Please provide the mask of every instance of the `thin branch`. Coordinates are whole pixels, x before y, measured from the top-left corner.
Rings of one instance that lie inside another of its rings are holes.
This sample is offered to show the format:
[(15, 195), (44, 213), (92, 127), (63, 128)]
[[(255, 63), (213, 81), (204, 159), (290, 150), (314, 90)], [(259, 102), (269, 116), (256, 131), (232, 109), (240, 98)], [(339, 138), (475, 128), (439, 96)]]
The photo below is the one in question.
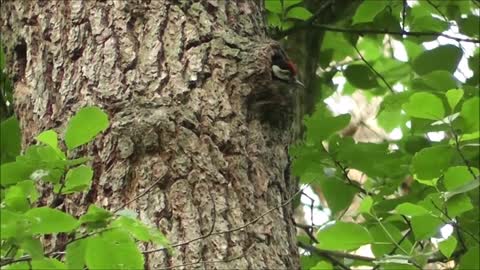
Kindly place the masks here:
[[(59, 250), (63, 250), (67, 247), (66, 246), (74, 242), (97, 234), (101, 233), (109, 230), (113, 228), (107, 228), (105, 229), (104, 229), (88, 233), (80, 237), (71, 240), (49, 252), (44, 254), (45, 257), (48, 257), (54, 255), (62, 254), (63, 253)], [(0, 261), (0, 266), (3, 266), (15, 263), (22, 262), (29, 262), (33, 259), (30, 255), (26, 255), (14, 260), (6, 260)]]
[(422, 32), (412, 31), (397, 31), (374, 29), (361, 29), (343, 28), (329, 25), (319, 24), (314, 24), (313, 27), (323, 30), (327, 31), (347, 33), (352, 33), (361, 35), (368, 34), (386, 34), (400, 36), (414, 36), (418, 37), (427, 36), (440, 36), (461, 42), (480, 43), (480, 39), (470, 39), (466, 38), (454, 37), (450, 35), (439, 32), (429, 31)]
[(372, 195), (372, 194), (359, 185), (354, 183), (354, 182), (348, 175), (348, 171), (346, 167), (345, 167), (330, 154), (324, 146), (322, 146), (323, 151), (324, 151), (329, 155), (331, 160), (333, 161), (336, 166), (337, 167), (341, 170), (343, 175), (345, 179), (349, 185), (354, 187), (359, 190), (362, 194), (368, 195)]
[(445, 21), (445, 22), (449, 22), (448, 18), (445, 15), (438, 7), (438, 5), (435, 5), (435, 4), (430, 1), (432, 0), (426, 0), (428, 4), (434, 8), (442, 17)]
[(460, 226), (460, 224), (449, 216), (446, 209), (444, 210), (439, 207), (433, 200), (430, 200), (433, 206), (443, 214), (447, 219), (447, 221), (443, 221), (451, 225), (458, 230), (459, 230), (463, 232), (468, 235), (478, 243), (480, 244), (480, 240), (472, 233)]
[(377, 216), (373, 216), (380, 226), (385, 233), (394, 245), (399, 249), (406, 254), (408, 254), (408, 252), (404, 250), (401, 246), (394, 238), (386, 228)]
[(191, 266), (199, 264), (205, 264), (224, 263), (229, 262), (240, 259), (246, 256), (244, 255), (246, 254), (241, 254), (241, 255), (231, 258), (229, 258), (225, 260), (206, 261), (201, 261), (190, 263), (179, 265), (175, 265), (163, 268), (157, 268), (164, 270), (177, 268)]
[(54, 193), (54, 197), (51, 202), (49, 206), (51, 208), (55, 208), (61, 204), (62, 203), (61, 199), (63, 195), (61, 194), (66, 184), (66, 181), (65, 176), (62, 176), (60, 182), (61, 184), (59, 189), (58, 192)]
[(148, 193), (162, 180), (163, 180), (163, 177), (162, 177), (158, 179), (150, 186), (143, 192), (132, 199), (126, 202), (122, 205), (114, 210), (113, 213), (115, 213), (123, 209), (128, 205), (133, 202), (144, 196)]
[(405, 32), (405, 22), (407, 14), (407, 6), (408, 8), (407, 0), (403, 0), (402, 5), (402, 23), (401, 28), (402, 26), (402, 32)]
[(310, 210), (311, 218), (310, 223), (311, 221), (311, 225), (314, 225), (313, 216), (313, 212), (315, 200), (305, 193), (303, 191), (301, 194), (309, 199), (310, 199), (311, 203), (309, 206)]
[(396, 93), (395, 92), (391, 86), (381, 74), (377, 71), (376, 70), (363, 56), (359, 50), (356, 45), (353, 45), (354, 48), (357, 53), (363, 62), (380, 78), (391, 92), (394, 93)]
[(470, 0), (472, 1), (474, 5), (476, 5), (477, 8), (480, 8), (480, 0)]
[(293, 222), (294, 226), (299, 228), (303, 230), (307, 235), (311, 241), (311, 242), (316, 243), (318, 243), (318, 241), (314, 235), (313, 236), (313, 231), (314, 227), (302, 224), (299, 224), (294, 221), (296, 220), (293, 220)]
[(349, 253), (347, 253), (336, 251), (320, 249), (314, 246), (309, 245), (305, 243), (298, 241), (297, 244), (301, 248), (306, 250), (319, 256), (325, 257), (331, 261), (336, 265), (340, 266), (343, 269), (350, 269), (350, 268), (342, 263), (338, 260), (335, 258), (345, 258), (355, 260), (370, 262), (375, 262), (377, 258), (363, 256)]
[(280, 39), (302, 29), (305, 29), (311, 27), (316, 20), (322, 15), (324, 10), (332, 3), (334, 3), (334, 0), (326, 0), (328, 1), (323, 1), (321, 5), (313, 15), (302, 23), (296, 24), (295, 26), (281, 32), (276, 35), (276, 39)]
[[(233, 232), (241, 230), (255, 223), (264, 217), (272, 212), (281, 208), (287, 205), (298, 195), (306, 188), (306, 186), (299, 190), (294, 194), (287, 200), (281, 204), (273, 208), (272, 208), (261, 214), (252, 220), (241, 226), (231, 229), (222, 231), (214, 232), (210, 232), (204, 235), (182, 242), (170, 245), (170, 248), (173, 248), (187, 245), (193, 242), (199, 241), (211, 236), (219, 235)], [(149, 250), (141, 252), (144, 254), (148, 254), (156, 252), (163, 251), (169, 249), (166, 247), (161, 248)]]
[(477, 176), (473, 171), (468, 161), (461, 150), (460, 147), (459, 137), (455, 130), (451, 124), (448, 124), (449, 127), (454, 138), (455, 144), (456, 149), (462, 160), (468, 169), (468, 170), (473, 177), (475, 179)]

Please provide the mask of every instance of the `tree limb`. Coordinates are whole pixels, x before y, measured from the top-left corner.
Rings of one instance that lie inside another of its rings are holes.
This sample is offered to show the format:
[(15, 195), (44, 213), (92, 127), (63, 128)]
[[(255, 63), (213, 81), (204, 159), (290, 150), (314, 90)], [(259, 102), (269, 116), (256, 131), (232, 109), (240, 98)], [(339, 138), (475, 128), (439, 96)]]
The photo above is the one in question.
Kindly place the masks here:
[(438, 32), (430, 31), (421, 32), (415, 31), (397, 31), (374, 29), (364, 29), (342, 28), (329, 25), (319, 24), (314, 24), (313, 27), (327, 31), (347, 33), (352, 33), (361, 35), (370, 34), (385, 34), (401, 36), (414, 36), (418, 37), (427, 36), (440, 36), (461, 42), (480, 43), (480, 39), (470, 39), (466, 38), (454, 37), (450, 35)]

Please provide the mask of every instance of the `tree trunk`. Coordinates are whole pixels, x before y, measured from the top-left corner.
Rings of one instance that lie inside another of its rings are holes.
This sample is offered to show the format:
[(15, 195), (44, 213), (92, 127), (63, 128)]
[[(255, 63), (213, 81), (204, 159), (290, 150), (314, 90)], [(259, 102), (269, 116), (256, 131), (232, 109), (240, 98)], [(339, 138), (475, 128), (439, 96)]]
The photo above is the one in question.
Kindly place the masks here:
[[(286, 130), (256, 118), (247, 105), (249, 96), (269, 85), (272, 42), (265, 37), (260, 5), (252, 0), (222, 1), (213, 0), (191, 1), (158, 0), (76, 1), (3, 1), (1, 15), (2, 40), (7, 52), (7, 65), (14, 81), (15, 112), (21, 123), (24, 145), (32, 143), (34, 136), (43, 130), (53, 128), (62, 134), (68, 119), (80, 108), (87, 105), (97, 105), (109, 114), (111, 127), (93, 143), (70, 155), (92, 155), (95, 178), (91, 190), (81, 196), (67, 196), (59, 207), (77, 216), (84, 213), (90, 203), (109, 209), (114, 209), (130, 202), (126, 207), (135, 210), (143, 221), (157, 226), (173, 244), (180, 243), (170, 255), (166, 251), (146, 253), (146, 267), (152, 269), (176, 266), (227, 269), (294, 269), (299, 267), (294, 228), (292, 224), (292, 205), (286, 203), (293, 195), (296, 186), (289, 180), (287, 147), (291, 137)], [(51, 188), (44, 189), (43, 204), (52, 200)], [(142, 250), (153, 250), (155, 246), (148, 244)]]

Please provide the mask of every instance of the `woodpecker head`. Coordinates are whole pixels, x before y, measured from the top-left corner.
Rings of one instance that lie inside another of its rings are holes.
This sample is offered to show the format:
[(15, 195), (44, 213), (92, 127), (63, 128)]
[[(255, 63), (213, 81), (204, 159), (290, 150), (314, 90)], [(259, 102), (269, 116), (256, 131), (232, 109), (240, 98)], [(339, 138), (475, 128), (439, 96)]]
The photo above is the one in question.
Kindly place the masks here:
[(303, 83), (298, 80), (297, 75), (297, 69), (294, 63), (289, 59), (284, 51), (280, 48), (276, 48), (272, 57), (272, 73), (274, 78), (288, 83), (294, 83), (298, 84), (303, 87), (304, 87)]

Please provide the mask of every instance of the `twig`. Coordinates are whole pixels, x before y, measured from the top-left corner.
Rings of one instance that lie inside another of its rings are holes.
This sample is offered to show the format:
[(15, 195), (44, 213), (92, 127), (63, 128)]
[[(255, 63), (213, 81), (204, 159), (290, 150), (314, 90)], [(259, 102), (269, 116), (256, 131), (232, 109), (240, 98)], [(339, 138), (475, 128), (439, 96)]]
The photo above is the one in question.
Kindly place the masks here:
[(311, 203), (309, 206), (310, 210), (311, 218), (310, 223), (311, 221), (311, 225), (314, 225), (313, 218), (313, 211), (315, 200), (305, 193), (303, 191), (301, 194), (309, 199), (310, 199)]
[(447, 125), (451, 128), (450, 129), (455, 141), (455, 145), (456, 149), (462, 160), (466, 166), (468, 170), (473, 177), (475, 179), (477, 176), (473, 171), (468, 161), (464, 155), (460, 148), (460, 144), (459, 140), (458, 135), (455, 131), (451, 123)]
[(335, 251), (329, 250), (320, 249), (302, 242), (298, 241), (297, 244), (300, 247), (310, 252), (326, 258), (343, 269), (350, 269), (349, 267), (345, 265), (337, 259), (336, 258), (336, 257), (362, 261), (372, 262), (376, 261), (376, 258), (368, 257), (354, 254)]
[[(270, 213), (289, 204), (289, 203), (306, 188), (300, 189), (287, 200), (281, 204), (273, 208), (272, 208), (261, 214), (252, 220), (241, 226), (231, 229), (222, 231), (214, 232), (210, 232), (205, 235), (200, 236), (189, 240), (171, 245), (170, 248), (176, 248), (174, 247), (184, 246), (189, 244), (206, 238), (210, 236), (219, 235), (233, 232), (241, 230), (255, 223)], [(156, 252), (163, 251), (169, 249), (166, 247), (161, 248), (149, 250), (141, 252), (144, 254), (148, 254)]]
[(434, 4), (430, 1), (432, 0), (426, 0), (428, 4), (434, 8), (442, 17), (446, 22), (449, 22), (448, 18), (445, 15), (438, 7), (439, 6)]
[(162, 180), (163, 180), (163, 177), (162, 177), (158, 179), (150, 186), (143, 192), (132, 199), (126, 202), (122, 205), (114, 210), (113, 213), (115, 213), (124, 208), (131, 203), (146, 195), (148, 193)]
[(348, 184), (354, 187), (359, 190), (362, 194), (368, 195), (372, 195), (372, 194), (359, 185), (354, 183), (354, 182), (348, 175), (348, 171), (346, 167), (345, 167), (331, 155), (323, 145), (322, 147), (323, 151), (324, 151), (328, 154), (330, 158), (334, 163), (342, 172), (342, 173), (344, 177), (346, 181), (347, 179)]
[(54, 194), (54, 199), (53, 197), (52, 201), (49, 206), (51, 208), (55, 208), (61, 204), (61, 200), (62, 194), (61, 194), (66, 184), (66, 180), (64, 176), (62, 176), (61, 181), (60, 179), (61, 184), (59, 189), (57, 193)]
[(394, 93), (396, 93), (395, 92), (391, 86), (381, 74), (377, 71), (376, 70), (363, 56), (359, 50), (356, 45), (353, 45), (354, 48), (357, 53), (363, 62), (380, 78), (391, 92)]
[(405, 13), (407, 13), (407, 9), (408, 3), (407, 5), (407, 0), (403, 0), (402, 5), (402, 32), (405, 32), (405, 22), (407, 14)]
[(299, 228), (303, 230), (307, 235), (313, 243), (318, 243), (318, 241), (314, 235), (313, 234), (313, 229), (314, 227), (302, 224), (299, 224), (294, 221), (296, 220), (293, 220), (293, 222), (294, 226)]
[(385, 227), (378, 217), (377, 216), (373, 216), (380, 226), (385, 233), (394, 245), (399, 249), (406, 254), (408, 254), (408, 252), (403, 249), (400, 244), (399, 244)]
[(342, 28), (334, 26), (321, 24), (314, 24), (313, 26), (318, 29), (335, 32), (352, 33), (361, 35), (368, 34), (386, 34), (400, 36), (406, 35), (407, 36), (414, 36), (418, 37), (425, 36), (442, 36), (446, 38), (462, 42), (480, 43), (480, 39), (473, 39), (454, 37), (450, 35), (438, 32), (430, 31), (421, 32), (413, 31), (397, 31), (374, 29), (360, 29)]
[(445, 222), (451, 225), (458, 230), (462, 231), (463, 232), (468, 235), (478, 243), (480, 244), (480, 240), (472, 233), (460, 226), (458, 222), (453, 219), (448, 215), (447, 210), (443, 210), (432, 200), (430, 200), (433, 206), (438, 210), (439, 210), (448, 220)]
[(471, 0), (474, 4), (474, 6), (475, 4), (477, 8), (480, 8), (480, 0)]
[(190, 263), (179, 265), (175, 265), (163, 268), (157, 268), (160, 269), (164, 270), (178, 268), (182, 267), (191, 266), (198, 264), (205, 264), (224, 263), (229, 262), (240, 259), (246, 256), (244, 255), (246, 254), (241, 254), (241, 255), (231, 258), (229, 258), (225, 260), (206, 261), (201, 261)]
[[(113, 228), (108, 228), (97, 231), (91, 232), (82, 236), (78, 238), (73, 239), (62, 245), (54, 250), (44, 254), (45, 258), (53, 255), (61, 254), (62, 253), (58, 250), (63, 250), (67, 247), (66, 246), (74, 242), (97, 234), (111, 229)], [(15, 263), (22, 262), (30, 262), (33, 258), (29, 255), (25, 256), (23, 256), (17, 259), (13, 260), (5, 260), (0, 262), (0, 266), (3, 266)]]
[(275, 38), (280, 39), (286, 36), (299, 30), (307, 28), (311, 26), (315, 21), (317, 19), (322, 15), (324, 10), (332, 3), (335, 1), (333, 0), (326, 0), (328, 1), (323, 1), (321, 5), (313, 15), (302, 23), (298, 24), (297, 25), (293, 27), (283, 31), (277, 34)]

